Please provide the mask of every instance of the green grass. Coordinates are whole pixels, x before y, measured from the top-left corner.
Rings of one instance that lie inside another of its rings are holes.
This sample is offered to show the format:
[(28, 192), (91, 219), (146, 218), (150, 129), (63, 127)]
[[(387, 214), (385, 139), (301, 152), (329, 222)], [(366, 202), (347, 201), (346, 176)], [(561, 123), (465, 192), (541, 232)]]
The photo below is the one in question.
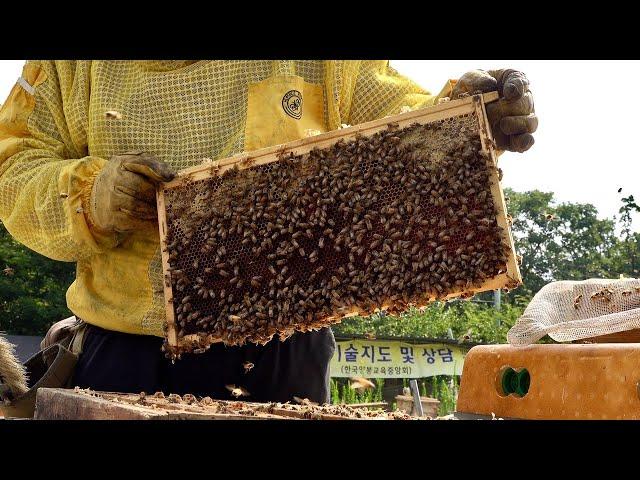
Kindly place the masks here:
[[(419, 391), (421, 396), (435, 398), (440, 401), (438, 415), (443, 416), (455, 411), (455, 404), (459, 387), (459, 377), (442, 375), (418, 380)], [(332, 378), (330, 384), (331, 404), (350, 404), (380, 402), (383, 401), (382, 391), (384, 386), (384, 379), (371, 379), (376, 385), (374, 389), (370, 389), (360, 392), (350, 388), (348, 379), (344, 378)], [(409, 387), (409, 379), (403, 379), (403, 386)], [(390, 409), (395, 410), (396, 406), (394, 401)]]

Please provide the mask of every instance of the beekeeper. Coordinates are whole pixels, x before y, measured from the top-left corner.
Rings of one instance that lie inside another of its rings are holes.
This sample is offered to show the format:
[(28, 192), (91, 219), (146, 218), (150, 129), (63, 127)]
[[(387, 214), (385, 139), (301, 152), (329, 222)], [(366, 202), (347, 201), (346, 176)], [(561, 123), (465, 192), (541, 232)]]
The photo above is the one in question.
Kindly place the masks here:
[[(229, 399), (225, 384), (243, 386), (252, 401), (286, 401), (297, 395), (319, 402), (328, 401), (329, 364), (336, 344), (329, 328), (260, 346), (229, 347), (219, 344), (200, 355), (186, 355), (174, 364), (165, 358), (161, 348), (165, 315), (155, 197), (156, 184), (173, 179), (176, 171), (199, 164), (203, 158), (221, 159), (231, 155), (302, 138), (307, 130), (327, 131), (430, 105), (465, 92), (499, 90), (502, 99), (486, 106), (499, 149), (521, 152), (531, 147), (537, 120), (526, 76), (514, 70), (474, 71), (448, 83), (438, 95), (432, 95), (382, 61), (28, 61), (0, 112), (0, 219), (16, 240), (51, 259), (77, 263), (76, 278), (66, 293), (68, 307), (82, 323), (70, 325), (77, 319), (54, 325), (43, 345), (62, 343), (80, 355), (70, 384), (105, 391), (189, 393)], [(57, 348), (46, 355), (48, 366), (66, 349)], [(245, 364), (254, 364), (246, 374)]]

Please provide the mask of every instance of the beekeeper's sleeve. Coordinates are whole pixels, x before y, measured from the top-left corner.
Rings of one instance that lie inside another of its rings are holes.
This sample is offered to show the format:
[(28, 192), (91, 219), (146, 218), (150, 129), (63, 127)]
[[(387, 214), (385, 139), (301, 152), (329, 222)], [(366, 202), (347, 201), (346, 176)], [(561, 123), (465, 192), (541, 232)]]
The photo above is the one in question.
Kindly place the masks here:
[(116, 236), (96, 234), (87, 222), (85, 214), (94, 178), (105, 163), (104, 159), (88, 156), (87, 137), (90, 82), (90, 62), (72, 61), (27, 62), (20, 77), (0, 111), (0, 219), (14, 239), (39, 253), (56, 260), (71, 261), (111, 248), (118, 242)]
[(358, 63), (354, 87), (351, 100), (348, 105), (348, 112), (343, 112), (342, 117), (349, 119), (346, 123), (353, 125), (410, 110), (431, 106), (438, 103), (441, 98), (448, 97), (455, 84), (455, 80), (449, 80), (437, 96), (429, 92), (410, 79), (400, 74), (390, 66), (388, 61), (378, 60), (366, 60)]

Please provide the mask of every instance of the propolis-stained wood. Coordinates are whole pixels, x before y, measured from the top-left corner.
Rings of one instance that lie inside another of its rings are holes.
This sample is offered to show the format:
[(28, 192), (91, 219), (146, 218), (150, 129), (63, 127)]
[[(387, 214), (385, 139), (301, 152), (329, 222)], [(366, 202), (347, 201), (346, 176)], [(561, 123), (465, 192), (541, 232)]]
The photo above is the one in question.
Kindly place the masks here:
[(140, 402), (139, 395), (122, 394), (103, 392), (92, 392), (81, 390), (43, 388), (38, 390), (34, 419), (39, 420), (191, 420), (242, 420), (281, 419), (276, 416), (267, 414), (261, 415), (251, 415), (218, 413), (186, 404), (173, 404), (166, 402), (161, 403), (150, 401)]
[(401, 412), (388, 412), (344, 405), (314, 405), (303, 399), (303, 404), (279, 403), (259, 403), (255, 402), (216, 400), (208, 397), (198, 398), (192, 395), (164, 395), (160, 393), (150, 394), (141, 393), (137, 394), (93, 391), (86, 389), (66, 389), (42, 388), (37, 391), (35, 420), (267, 420), (301, 420), (305, 419), (328, 420), (358, 420), (365, 419), (376, 420), (411, 419)]
[(241, 155), (182, 171), (177, 179), (160, 187), (158, 205), (167, 320), (166, 349), (174, 357), (185, 351), (201, 352), (218, 340), (234, 346), (245, 342), (264, 343), (277, 334), (282, 340), (294, 332), (318, 329), (355, 314), (370, 314), (379, 309), (405, 310), (409, 305), (422, 306), (432, 301), (501, 288), (513, 288), (521, 283), (483, 101), (496, 99), (495, 93), (468, 98)]
[[(476, 346), (466, 354), (457, 406), (457, 411), (461, 413), (508, 418), (535, 419), (640, 419), (640, 398), (639, 394), (640, 368), (640, 343), (600, 343), (596, 344), (543, 344), (518, 347), (507, 345)], [(502, 380), (508, 368), (516, 372), (526, 369), (529, 375), (528, 391), (521, 397), (513, 390), (505, 392)]]

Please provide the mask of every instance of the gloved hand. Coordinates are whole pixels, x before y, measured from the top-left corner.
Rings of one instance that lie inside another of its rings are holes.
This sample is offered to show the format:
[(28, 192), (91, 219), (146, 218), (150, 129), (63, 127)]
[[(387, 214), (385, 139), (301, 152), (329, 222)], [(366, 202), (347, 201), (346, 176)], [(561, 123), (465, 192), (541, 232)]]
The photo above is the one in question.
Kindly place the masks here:
[(459, 98), (462, 93), (473, 94), (480, 91), (484, 93), (497, 90), (500, 96), (500, 100), (486, 104), (487, 115), (498, 149), (519, 152), (523, 152), (529, 149), (534, 143), (533, 133), (537, 130), (538, 119), (534, 112), (533, 94), (529, 91), (529, 81), (523, 73), (510, 69), (488, 71), (476, 70), (464, 74), (458, 81), (454, 87), (451, 95), (452, 99)]
[(155, 195), (157, 183), (171, 181), (176, 175), (169, 166), (152, 155), (139, 151), (134, 151), (115, 156), (108, 162), (95, 179), (91, 195), (89, 220), (98, 231), (105, 232), (128, 232), (148, 227), (157, 221), (156, 199)]

